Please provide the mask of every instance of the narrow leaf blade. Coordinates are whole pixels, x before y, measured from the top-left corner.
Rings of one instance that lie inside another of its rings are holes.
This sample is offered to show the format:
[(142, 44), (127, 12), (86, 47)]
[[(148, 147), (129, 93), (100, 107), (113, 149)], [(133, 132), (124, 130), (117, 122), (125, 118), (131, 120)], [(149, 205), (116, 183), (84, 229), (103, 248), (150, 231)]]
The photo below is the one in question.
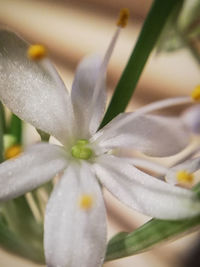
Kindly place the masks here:
[(188, 219), (176, 221), (172, 221), (153, 219), (148, 222), (131, 233), (120, 233), (112, 238), (108, 243), (106, 257), (106, 261), (112, 260), (124, 257), (137, 254), (145, 251), (151, 248), (155, 245), (159, 243), (170, 239), (174, 239), (184, 233), (194, 231), (195, 227), (200, 227), (200, 215), (191, 219)]

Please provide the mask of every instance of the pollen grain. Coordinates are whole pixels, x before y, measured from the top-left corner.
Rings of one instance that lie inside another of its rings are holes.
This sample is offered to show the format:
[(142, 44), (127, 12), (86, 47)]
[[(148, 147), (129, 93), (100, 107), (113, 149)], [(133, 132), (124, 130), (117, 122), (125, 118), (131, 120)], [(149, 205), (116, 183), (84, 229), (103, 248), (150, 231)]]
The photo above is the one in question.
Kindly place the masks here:
[(11, 159), (17, 157), (20, 153), (21, 155), (22, 149), (23, 148), (19, 145), (15, 145), (10, 147), (5, 151), (5, 155), (4, 153), (6, 159)]
[(42, 45), (36, 44), (37, 45), (33, 45), (29, 46), (28, 51), (27, 49), (27, 54), (28, 58), (30, 58), (32, 60), (40, 60), (46, 57), (47, 56), (47, 52), (46, 48)]
[(192, 184), (194, 181), (194, 176), (193, 174), (188, 172), (184, 170), (181, 170), (177, 172), (176, 175), (177, 180), (179, 183), (188, 184)]
[(88, 194), (83, 194), (80, 198), (79, 203), (79, 207), (83, 210), (87, 211), (91, 209), (94, 203), (94, 200), (92, 195)]
[(194, 89), (191, 94), (191, 97), (194, 99), (192, 100), (199, 101), (200, 101), (200, 85), (197, 85)]
[(120, 11), (119, 17), (116, 24), (118, 24), (116, 25), (123, 28), (127, 26), (125, 25), (127, 25), (130, 13), (128, 8), (122, 8)]

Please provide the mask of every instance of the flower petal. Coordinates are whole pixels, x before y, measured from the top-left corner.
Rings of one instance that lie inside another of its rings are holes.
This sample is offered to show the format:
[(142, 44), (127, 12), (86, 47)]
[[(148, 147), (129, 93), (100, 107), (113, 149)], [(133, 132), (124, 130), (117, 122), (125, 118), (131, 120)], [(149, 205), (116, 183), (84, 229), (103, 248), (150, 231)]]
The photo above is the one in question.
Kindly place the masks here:
[(177, 97), (169, 98), (157, 101), (151, 103), (141, 107), (138, 109), (137, 109), (135, 113), (140, 114), (140, 115), (145, 114), (162, 109), (167, 108), (174, 106), (177, 106), (194, 102), (193, 98), (190, 96), (180, 96), (182, 97)]
[(0, 200), (5, 201), (14, 198), (34, 189), (40, 185), (46, 182), (55, 176), (59, 172), (63, 170), (67, 165), (66, 154), (64, 150), (60, 147), (56, 145), (52, 145), (45, 143), (35, 144), (20, 156), (16, 158), (6, 161), (0, 164)]
[(181, 117), (182, 120), (185, 125), (189, 128), (192, 133), (197, 134), (199, 135), (200, 133), (200, 115), (199, 117), (200, 111), (200, 105), (196, 105), (189, 108), (185, 111)]
[[(100, 82), (101, 90), (99, 90), (98, 100), (94, 103), (93, 99), (95, 91), (95, 87), (99, 77), (101, 69), (102, 59), (98, 56), (93, 55), (82, 60), (77, 69), (72, 88), (72, 102), (74, 106), (74, 110), (77, 121), (79, 128), (78, 130), (79, 134), (79, 138), (88, 138), (90, 134), (94, 133), (97, 129), (102, 119), (105, 107), (106, 101), (106, 93), (105, 76), (104, 74)], [(88, 131), (92, 119), (93, 124), (90, 130)]]
[(132, 158), (134, 157), (128, 158), (126, 156), (126, 162), (137, 167), (151, 171), (155, 172), (160, 175), (164, 175), (168, 172), (168, 168), (156, 162), (153, 162), (149, 160), (141, 158)]
[(165, 177), (167, 182), (171, 184), (176, 184), (178, 183), (177, 178), (176, 176), (178, 171), (185, 171), (189, 173), (191, 173), (195, 172), (200, 169), (200, 157), (195, 157), (197, 158), (193, 158), (175, 166), (169, 169)]
[[(94, 175), (86, 164), (80, 167), (74, 166), (69, 166), (68, 168), (54, 190), (48, 203), (45, 218), (45, 250), (47, 266), (52, 267), (75, 267), (80, 266), (95, 267), (102, 266), (106, 247), (106, 227), (105, 210), (100, 187)], [(85, 194), (93, 195), (94, 199), (93, 206), (88, 210), (82, 210), (79, 203), (80, 197)]]
[(98, 164), (93, 165), (96, 171), (96, 174), (99, 178), (102, 184), (115, 196), (126, 205), (138, 211), (150, 216), (165, 219), (179, 219), (194, 216), (200, 213), (200, 202), (195, 197), (196, 195), (192, 192), (188, 190), (168, 184), (153, 177), (145, 173), (126, 163), (126, 161), (121, 158), (117, 158), (110, 155), (99, 157)]
[(70, 100), (65, 87), (58, 75), (57, 75), (50, 62), (46, 59), (42, 60), (38, 62), (28, 59), (27, 52), (28, 44), (16, 35), (14, 33), (3, 30), (0, 33), (0, 66), (1, 70), (0, 77), (0, 98), (9, 109), (22, 119), (30, 123), (35, 127), (44, 131), (54, 136), (62, 142), (66, 139), (69, 125), (69, 117), (71, 117)]
[(109, 150), (114, 148), (121, 147), (130, 147), (143, 152), (146, 154), (153, 156), (169, 156), (179, 152), (184, 148), (185, 148), (189, 141), (189, 132), (185, 128), (183, 124), (179, 118), (165, 117), (149, 115), (140, 115), (133, 117), (133, 119), (123, 126), (118, 128), (117, 125), (120, 124), (130, 116), (132, 116), (132, 113), (124, 113), (119, 115), (114, 119), (106, 126), (94, 136), (92, 140), (97, 142), (99, 146)]

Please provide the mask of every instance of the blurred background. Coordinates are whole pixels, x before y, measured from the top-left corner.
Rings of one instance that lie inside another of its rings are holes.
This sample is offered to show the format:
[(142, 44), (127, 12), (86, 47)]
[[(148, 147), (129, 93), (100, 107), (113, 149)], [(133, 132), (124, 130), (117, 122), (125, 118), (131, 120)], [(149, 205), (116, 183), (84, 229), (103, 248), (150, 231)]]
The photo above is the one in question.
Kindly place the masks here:
[[(103, 55), (115, 29), (115, 24), (119, 11), (122, 7), (126, 7), (130, 9), (131, 16), (128, 26), (123, 30), (109, 65), (107, 82), (108, 86), (108, 94), (110, 98), (134, 45), (144, 20), (152, 3), (152, 0), (117, 0), (113, 1), (103, 0), (31, 0), (0, 0), (0, 27), (7, 28), (15, 31), (31, 43), (41, 43), (48, 47), (50, 56), (69, 89), (71, 88), (74, 72), (79, 61), (86, 55), (96, 53)], [(174, 53), (164, 53), (158, 54), (154, 52), (149, 59), (128, 109), (133, 110), (137, 107), (153, 101), (168, 97), (183, 95), (187, 95), (199, 82), (200, 73), (198, 64), (194, 59), (190, 51), (186, 49), (181, 49)], [(164, 267), (169, 266), (171, 267), (186, 266), (186, 258), (194, 252), (193, 248), (198, 241), (198, 234), (195, 233), (169, 244), (164, 244), (160, 245), (148, 252), (138, 255), (111, 262), (105, 264), (105, 267), (130, 267), (135, 266)], [(105, 192), (106, 203), (108, 214), (108, 232), (109, 238), (114, 234), (120, 231), (132, 231), (139, 226), (150, 219), (123, 206), (107, 192)], [(37, 265), (9, 254), (2, 249), (0, 252), (0, 267), (22, 266), (32, 267)], [(40, 139), (30, 126), (26, 132), (27, 143), (33, 142)]]

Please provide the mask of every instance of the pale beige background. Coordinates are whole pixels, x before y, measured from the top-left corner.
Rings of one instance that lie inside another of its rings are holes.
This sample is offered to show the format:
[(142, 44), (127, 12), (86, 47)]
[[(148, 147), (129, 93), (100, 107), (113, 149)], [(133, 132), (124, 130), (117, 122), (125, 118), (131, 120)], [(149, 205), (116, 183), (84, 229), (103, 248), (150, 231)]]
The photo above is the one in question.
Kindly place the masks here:
[[(121, 35), (110, 63), (108, 73), (108, 90), (110, 95), (119, 78), (122, 71), (130, 54), (142, 24), (143, 20), (146, 15), (152, 1), (148, 0), (123, 0), (114, 1), (100, 0), (50, 1), (22, 0), (0, 0), (0, 26), (6, 25), (21, 34), (25, 38), (31, 42), (36, 43), (44, 43), (48, 48), (52, 59), (56, 65), (68, 88), (70, 88), (73, 78), (73, 74), (77, 64), (83, 56), (92, 53), (98, 53), (103, 54), (115, 29), (115, 22), (119, 9), (125, 6), (130, 8), (131, 14), (130, 21), (127, 27)], [(129, 110), (133, 110), (136, 107), (154, 100), (177, 95), (188, 94), (193, 87), (199, 82), (199, 70), (188, 51), (182, 50), (175, 54), (163, 54), (158, 57), (153, 53), (138, 84), (136, 92), (129, 106)], [(104, 264), (108, 267), (150, 266), (154, 267), (177, 266), (178, 261), (196, 238), (196, 233), (181, 239), (172, 244), (160, 245), (156, 248), (148, 252), (135, 256)], [(105, 192), (106, 201), (108, 213), (108, 221), (109, 237), (121, 230), (131, 231), (149, 219), (149, 218), (125, 208)], [(0, 267), (29, 266), (38, 266), (17, 257), (12, 256), (2, 250), (0, 253)], [(28, 128), (26, 142), (28, 143), (33, 142), (38, 139), (38, 136), (32, 132), (31, 127)]]

